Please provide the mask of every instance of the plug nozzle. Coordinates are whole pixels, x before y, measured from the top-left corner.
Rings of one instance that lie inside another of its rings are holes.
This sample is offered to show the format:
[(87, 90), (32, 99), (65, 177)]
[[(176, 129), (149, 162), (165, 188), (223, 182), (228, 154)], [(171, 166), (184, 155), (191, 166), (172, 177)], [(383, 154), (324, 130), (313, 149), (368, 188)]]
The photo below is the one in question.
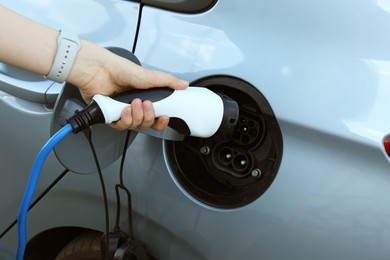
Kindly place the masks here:
[(94, 124), (100, 123), (104, 123), (105, 121), (104, 116), (98, 104), (93, 100), (89, 105), (82, 110), (80, 111), (76, 111), (74, 115), (67, 120), (72, 126), (73, 128), (73, 133), (77, 133), (90, 126)]
[(238, 121), (239, 113), (239, 107), (237, 102), (225, 95), (220, 93), (217, 93), (221, 98), (223, 102), (224, 111), (222, 121), (220, 126), (217, 132), (232, 131), (235, 127)]

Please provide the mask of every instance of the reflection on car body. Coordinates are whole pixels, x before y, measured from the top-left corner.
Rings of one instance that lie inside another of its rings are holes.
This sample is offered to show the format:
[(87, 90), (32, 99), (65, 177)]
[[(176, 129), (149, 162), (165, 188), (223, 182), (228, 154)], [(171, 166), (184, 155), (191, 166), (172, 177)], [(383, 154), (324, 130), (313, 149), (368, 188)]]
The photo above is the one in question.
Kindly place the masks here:
[[(204, 6), (188, 12), (186, 4), (178, 10), (167, 10), (155, 5), (157, 1), (148, 1), (143, 4), (129, 1), (1, 1), (1, 3), (23, 14), (55, 27), (61, 26), (105, 47), (114, 46), (132, 50), (135, 37), (139, 13), (141, 17), (134, 53), (145, 67), (166, 71), (199, 85), (210, 79), (204, 86), (224, 92), (240, 102), (240, 109), (245, 111), (239, 134), (251, 128), (274, 137), (269, 139), (239, 139), (242, 143), (224, 146), (220, 143), (195, 140), (173, 143), (139, 133), (127, 151), (124, 179), (132, 194), (135, 237), (144, 243), (151, 255), (158, 259), (379, 259), (389, 258), (390, 208), (387, 199), (390, 195), (389, 158), (384, 149), (384, 140), (390, 132), (388, 116), (390, 89), (389, 9), (385, 1), (310, 1), (298, 0), (232, 1), (199, 1)], [(12, 260), (17, 238), (14, 222), (32, 162), (39, 149), (49, 137), (53, 105), (62, 87), (5, 66), (0, 68), (0, 117), (7, 123), (1, 124), (1, 155), (0, 256)], [(82, 175), (68, 172), (29, 212), (28, 236), (37, 246), (54, 242), (53, 237), (64, 238), (58, 252), (81, 231), (104, 232), (104, 214), (98, 177), (94, 174)], [(37, 191), (37, 197), (66, 170), (53, 154), (48, 160), (42, 172)], [(114, 185), (118, 182), (119, 160), (104, 170), (111, 215), (116, 214)], [(271, 180), (259, 191), (236, 183), (261, 183), (268, 175)], [(225, 199), (233, 189), (236, 203), (230, 205)], [(272, 165), (264, 157), (274, 160), (274, 171), (267, 171)], [(122, 211), (121, 224), (126, 227), (127, 219)], [(228, 84), (213, 79), (235, 79)], [(210, 175), (214, 166), (220, 170), (217, 175)], [(239, 158), (233, 166), (229, 155)], [(250, 91), (250, 98), (238, 96)], [(32, 252), (37, 255), (40, 251), (31, 246)], [(265, 146), (274, 153), (264, 152)], [(271, 140), (277, 140), (272, 150)]]

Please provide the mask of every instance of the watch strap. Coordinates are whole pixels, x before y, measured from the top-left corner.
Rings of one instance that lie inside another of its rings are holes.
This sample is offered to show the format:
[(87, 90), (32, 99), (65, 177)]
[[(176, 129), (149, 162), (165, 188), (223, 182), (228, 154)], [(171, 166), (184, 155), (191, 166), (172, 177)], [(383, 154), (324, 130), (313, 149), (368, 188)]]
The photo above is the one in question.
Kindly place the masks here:
[(57, 50), (52, 67), (48, 74), (45, 78), (52, 80), (56, 82), (61, 83), (65, 82), (69, 74), (77, 54), (80, 47), (80, 43), (79, 38), (77, 35), (61, 30), (57, 42)]

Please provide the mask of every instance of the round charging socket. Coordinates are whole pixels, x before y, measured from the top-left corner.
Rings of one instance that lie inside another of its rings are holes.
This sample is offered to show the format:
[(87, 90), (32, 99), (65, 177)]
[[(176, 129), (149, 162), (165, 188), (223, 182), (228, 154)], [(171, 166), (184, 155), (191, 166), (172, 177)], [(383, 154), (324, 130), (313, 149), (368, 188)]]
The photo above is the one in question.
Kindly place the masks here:
[(189, 195), (202, 203), (214, 207), (227, 209), (241, 207), (252, 202), (261, 196), (272, 183), (277, 173), (282, 157), (282, 135), (277, 121), (271, 107), (263, 95), (251, 84), (241, 79), (232, 76), (216, 75), (197, 80), (190, 85), (205, 87), (215, 92), (224, 94), (236, 101), (239, 105), (239, 117), (238, 122), (234, 130), (228, 133), (217, 133), (207, 139), (191, 137), (187, 137), (182, 141), (164, 141), (164, 151), (170, 172), (177, 182)]

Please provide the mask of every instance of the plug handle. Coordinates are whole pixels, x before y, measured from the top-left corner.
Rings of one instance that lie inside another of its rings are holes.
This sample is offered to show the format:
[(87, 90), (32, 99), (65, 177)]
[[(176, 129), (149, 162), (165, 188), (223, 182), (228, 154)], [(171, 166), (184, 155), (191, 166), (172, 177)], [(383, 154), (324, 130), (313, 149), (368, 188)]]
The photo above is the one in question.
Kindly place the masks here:
[(97, 95), (93, 98), (101, 109), (105, 119), (105, 123), (109, 124), (119, 119), (122, 111), (133, 99), (138, 98), (142, 100), (150, 100), (153, 104), (156, 117), (166, 115), (170, 117), (173, 124), (169, 125), (179, 132), (193, 136), (206, 138), (212, 136), (220, 128), (224, 115), (224, 103), (221, 96), (206, 88), (192, 86), (182, 90), (173, 90), (169, 88), (158, 88), (143, 90), (134, 90), (118, 94), (112, 98), (100, 95)]

